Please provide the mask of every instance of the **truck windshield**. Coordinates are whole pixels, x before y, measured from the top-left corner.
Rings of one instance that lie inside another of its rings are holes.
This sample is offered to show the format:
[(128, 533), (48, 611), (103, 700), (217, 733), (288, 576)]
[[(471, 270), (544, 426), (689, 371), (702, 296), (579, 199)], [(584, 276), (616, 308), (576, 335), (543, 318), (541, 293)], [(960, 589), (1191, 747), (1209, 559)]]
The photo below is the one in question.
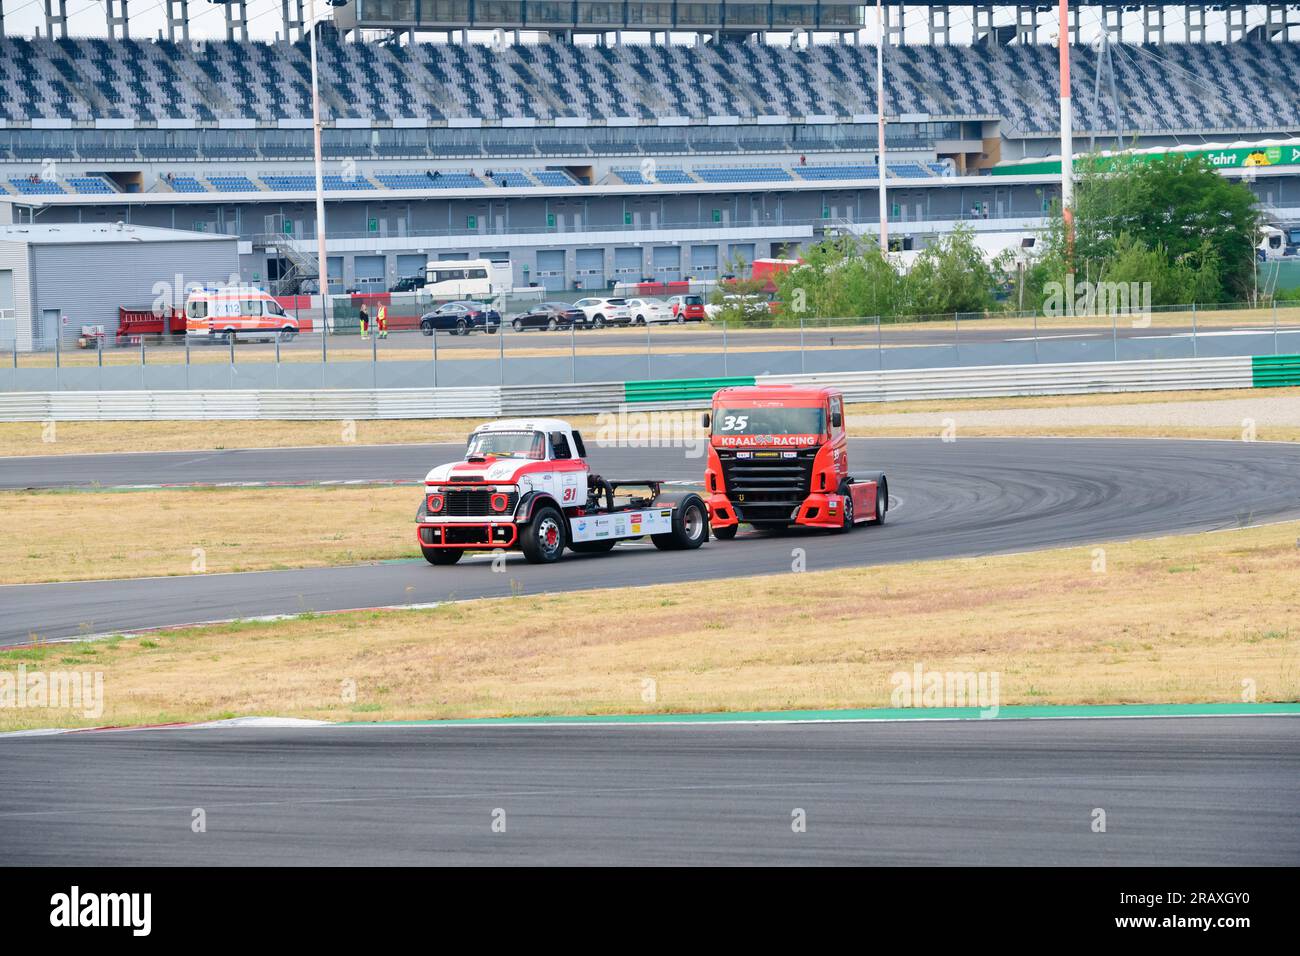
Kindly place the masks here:
[(546, 436), (541, 432), (477, 432), (471, 436), (465, 458), (482, 458), (487, 456), (521, 458), (540, 460), (545, 459), (546, 447)]
[(825, 433), (825, 411), (820, 407), (752, 408), (727, 408), (717, 408), (713, 416), (713, 434), (718, 435), (820, 435)]

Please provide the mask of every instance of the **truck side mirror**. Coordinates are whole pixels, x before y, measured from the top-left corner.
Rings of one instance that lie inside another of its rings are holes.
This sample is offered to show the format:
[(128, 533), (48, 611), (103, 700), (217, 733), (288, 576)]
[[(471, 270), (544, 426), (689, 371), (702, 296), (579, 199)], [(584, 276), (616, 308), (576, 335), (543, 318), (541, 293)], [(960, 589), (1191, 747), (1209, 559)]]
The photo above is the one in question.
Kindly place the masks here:
[(701, 414), (701, 426), (708, 431), (711, 425), (711, 418), (710, 413), (706, 412)]
[(833, 428), (840, 428), (843, 424), (842, 412), (837, 411), (832, 413), (831, 419)]

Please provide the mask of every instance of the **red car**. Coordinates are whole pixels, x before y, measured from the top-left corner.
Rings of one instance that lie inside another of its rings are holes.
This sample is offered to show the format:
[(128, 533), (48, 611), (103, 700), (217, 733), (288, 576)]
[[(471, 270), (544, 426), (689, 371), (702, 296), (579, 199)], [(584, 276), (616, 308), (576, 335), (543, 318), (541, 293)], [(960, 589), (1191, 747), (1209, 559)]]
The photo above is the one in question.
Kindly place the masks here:
[(696, 321), (705, 321), (707, 317), (704, 303), (703, 296), (698, 294), (674, 295), (667, 301), (677, 322)]

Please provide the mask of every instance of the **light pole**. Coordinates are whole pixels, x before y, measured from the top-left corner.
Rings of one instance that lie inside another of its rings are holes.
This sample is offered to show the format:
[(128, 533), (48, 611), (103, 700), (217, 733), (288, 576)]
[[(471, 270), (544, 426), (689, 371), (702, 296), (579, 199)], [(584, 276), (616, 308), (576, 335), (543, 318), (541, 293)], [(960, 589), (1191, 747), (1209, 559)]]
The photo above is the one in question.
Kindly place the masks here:
[[(1072, 107), (1070, 83), (1070, 61), (1067, 0), (1060, 0), (1058, 36), (1060, 87), (1062, 199), (1062, 213), (1068, 261), (1072, 263), (1074, 240), (1072, 150)], [(1067, 265), (1068, 269), (1072, 270), (1072, 265)]]
[(880, 227), (880, 246), (882, 253), (887, 256), (889, 251), (888, 236), (888, 217), (886, 175), (886, 127), (883, 70), (883, 49), (885, 41), (883, 6), (883, 0), (877, 0), (876, 5), (878, 34), (877, 57), (878, 160)]
[(311, 78), (314, 147), (315, 197), (317, 228), (318, 288), (321, 299), (321, 336), (327, 335), (329, 325), (326, 232), (323, 185), (322, 156), (322, 133), (318, 73), (317, 32), (315, 0), (309, 0)]

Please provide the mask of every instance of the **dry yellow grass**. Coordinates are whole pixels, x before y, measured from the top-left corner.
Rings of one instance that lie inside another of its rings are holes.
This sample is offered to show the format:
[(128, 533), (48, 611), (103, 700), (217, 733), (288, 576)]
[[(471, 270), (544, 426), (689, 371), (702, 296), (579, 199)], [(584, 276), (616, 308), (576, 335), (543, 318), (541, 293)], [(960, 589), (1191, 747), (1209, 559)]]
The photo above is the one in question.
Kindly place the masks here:
[[(309, 489), (207, 489), (112, 493), (40, 491), (0, 493), (0, 584), (193, 574), (200, 558), (207, 573), (336, 565), (419, 555), (413, 521), (420, 489), (407, 487), (316, 487)], [(311, 522), (285, 520), (309, 505), (315, 517)]]
[[(334, 445), (342, 442), (344, 436), (341, 422), (251, 421), (216, 421), (208, 422), (57, 422), (52, 441), (43, 440), (50, 434), (41, 422), (0, 423), (0, 456), (15, 456), (163, 451), (192, 451), (220, 449)], [(936, 412), (955, 413), (960, 411), (1146, 404), (1180, 401), (1218, 401), (1242, 398), (1300, 397), (1300, 387), (1265, 390), (1243, 389), (1211, 391), (1137, 393), (915, 401), (849, 405), (850, 429), (853, 416), (884, 412)], [(402, 444), (461, 441), (482, 419), (355, 421), (356, 444)], [(596, 416), (571, 416), (575, 426), (593, 436), (597, 430)], [(1207, 429), (1203, 435), (1189, 434), (1177, 437), (1221, 437)], [(896, 433), (930, 436), (933, 430)], [(1270, 435), (1262, 437), (1274, 440), (1295, 440)], [(884, 433), (875, 429), (861, 437)], [(1063, 430), (1051, 434), (1074, 434)]]
[(914, 668), (999, 672), (1001, 705), (1241, 701), (1246, 687), (1262, 702), (1300, 699), (1300, 522), (1274, 526), (1106, 545), (1104, 573), (1092, 548), (726, 581), (704, 590), (674, 585), (452, 604), (424, 611), (352, 613), (272, 623), (245, 623), (70, 645), (52, 645), (0, 654), (0, 668), (102, 671), (107, 709), (96, 719), (57, 710), (0, 710), (0, 729), (199, 720), (239, 715), (280, 715), (336, 720), (375, 720), (525, 715), (888, 707), (893, 673)]

